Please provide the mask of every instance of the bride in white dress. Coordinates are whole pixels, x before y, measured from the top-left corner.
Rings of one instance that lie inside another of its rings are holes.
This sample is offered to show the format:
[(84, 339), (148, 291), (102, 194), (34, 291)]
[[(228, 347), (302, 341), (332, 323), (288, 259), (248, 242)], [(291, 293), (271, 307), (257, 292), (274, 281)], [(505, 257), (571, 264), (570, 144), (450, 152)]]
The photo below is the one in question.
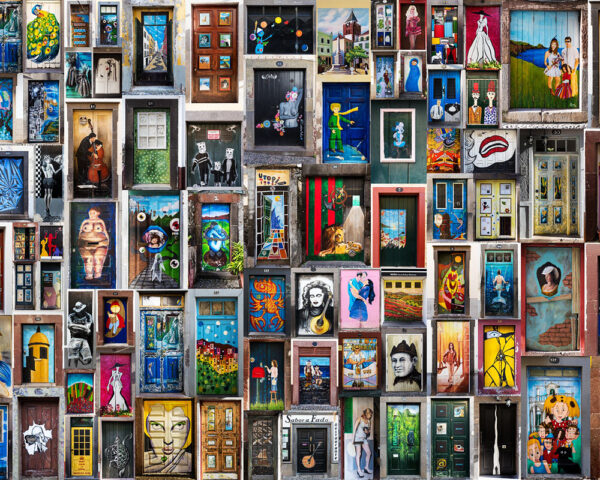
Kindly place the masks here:
[(111, 408), (113, 412), (122, 411), (128, 411), (129, 409), (128, 405), (126, 400), (121, 393), (123, 386), (121, 378), (123, 373), (119, 371), (119, 367), (124, 366), (119, 363), (115, 363), (113, 367), (112, 374), (107, 386), (107, 390), (108, 392), (111, 385), (113, 389), (113, 393), (108, 403)]
[(487, 63), (497, 61), (495, 50), (489, 37), (488, 32), (489, 34), (487, 19), (488, 14), (482, 10), (474, 13), (480, 15), (477, 26), (476, 36), (469, 50), (467, 60), (467, 64), (476, 63)]

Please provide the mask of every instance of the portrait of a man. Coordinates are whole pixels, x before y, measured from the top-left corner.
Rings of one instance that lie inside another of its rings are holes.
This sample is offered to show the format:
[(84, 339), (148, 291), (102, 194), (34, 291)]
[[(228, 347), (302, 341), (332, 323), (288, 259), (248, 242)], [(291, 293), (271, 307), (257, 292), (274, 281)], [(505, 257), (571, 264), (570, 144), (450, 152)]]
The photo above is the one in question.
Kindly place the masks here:
[(388, 390), (401, 391), (422, 391), (422, 375), (420, 362), (421, 340), (421, 335), (390, 335), (387, 342), (389, 355), (388, 366)]
[(315, 278), (310, 276), (308, 279), (301, 278), (299, 281), (298, 292), (297, 313), (296, 318), (298, 335), (323, 335), (333, 332), (334, 320), (334, 307), (333, 280), (326, 277)]

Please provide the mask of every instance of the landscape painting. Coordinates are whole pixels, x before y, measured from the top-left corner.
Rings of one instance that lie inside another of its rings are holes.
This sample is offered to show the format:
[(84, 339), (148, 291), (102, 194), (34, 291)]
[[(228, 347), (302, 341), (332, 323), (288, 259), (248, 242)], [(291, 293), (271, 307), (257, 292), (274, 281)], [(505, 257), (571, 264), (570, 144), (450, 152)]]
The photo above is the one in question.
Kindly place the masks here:
[(66, 396), (66, 413), (71, 414), (79, 414), (94, 413), (94, 382), (93, 373), (72, 373), (67, 373)]
[(425, 281), (425, 277), (421, 276), (383, 276), (382, 280), (383, 290), (383, 322), (406, 322), (417, 321), (421, 322), (423, 319), (423, 298)]

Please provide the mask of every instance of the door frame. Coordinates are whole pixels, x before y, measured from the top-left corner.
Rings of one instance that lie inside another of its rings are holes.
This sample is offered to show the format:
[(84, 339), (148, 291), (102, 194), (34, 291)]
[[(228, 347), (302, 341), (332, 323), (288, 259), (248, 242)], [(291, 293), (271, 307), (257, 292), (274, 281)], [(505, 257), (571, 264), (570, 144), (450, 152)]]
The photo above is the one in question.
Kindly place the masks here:
[[(293, 340), (292, 347), (291, 378), (299, 379), (299, 360), (300, 356), (328, 356), (330, 360), (330, 398), (329, 405), (336, 407), (338, 403), (338, 384), (333, 377), (338, 375), (338, 356), (337, 352), (338, 342), (336, 338), (331, 340), (321, 340), (318, 342), (310, 340)], [(299, 381), (293, 383), (293, 395), (292, 402), (294, 406), (299, 404), (300, 389)]]
[(372, 266), (376, 268), (380, 267), (380, 237), (379, 233), (380, 227), (380, 218), (379, 214), (380, 206), (380, 197), (386, 195), (390, 196), (409, 197), (417, 196), (417, 232), (416, 265), (412, 265), (421, 268), (425, 268), (426, 206), (426, 186), (404, 186), (406, 185), (392, 187), (390, 186), (380, 186), (373, 184), (371, 191), (372, 216), (371, 231), (371, 237), (373, 240), (371, 246), (371, 254)]
[[(272, 436), (274, 455), (273, 462), (274, 473), (273, 474), (273, 480), (277, 480), (279, 477), (279, 465), (281, 458), (281, 448), (276, 447), (278, 446), (280, 441), (279, 436), (279, 412), (267, 412), (245, 411), (243, 413), (243, 427), (247, 433), (246, 445), (244, 445), (244, 453), (247, 457), (247, 461), (244, 462), (248, 471), (248, 478), (263, 478), (263, 476), (251, 476), (252, 468), (252, 456), (251, 452), (253, 440), (252, 430), (251, 425), (254, 420), (257, 420), (269, 418), (273, 420), (273, 436)], [(264, 478), (268, 478), (266, 475)]]
[[(387, 432), (387, 404), (419, 404), (420, 422), (420, 475), (407, 475), (401, 477), (408, 479), (420, 479), (427, 475), (427, 467), (429, 456), (428, 452), (430, 445), (428, 432), (429, 428), (428, 421), (428, 406), (427, 397), (421, 396), (383, 396), (379, 398), (379, 432)], [(380, 443), (380, 467), (380, 478), (391, 478), (388, 474), (387, 439), (387, 435), (380, 435), (379, 439)]]

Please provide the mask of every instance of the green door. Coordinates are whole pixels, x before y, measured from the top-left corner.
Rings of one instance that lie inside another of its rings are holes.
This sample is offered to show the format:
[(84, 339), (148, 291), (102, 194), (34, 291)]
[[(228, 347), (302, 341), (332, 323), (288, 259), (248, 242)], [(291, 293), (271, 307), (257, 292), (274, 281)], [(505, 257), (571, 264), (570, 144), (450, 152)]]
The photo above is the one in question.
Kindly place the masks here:
[(402, 196), (380, 196), (380, 266), (416, 266), (417, 238), (417, 196)]
[(387, 404), (387, 443), (388, 475), (420, 475), (420, 404)]
[(432, 404), (432, 448), (433, 454), (432, 475), (436, 477), (449, 477), (462, 478), (469, 477), (469, 414), (467, 401), (452, 401), (434, 400)]

